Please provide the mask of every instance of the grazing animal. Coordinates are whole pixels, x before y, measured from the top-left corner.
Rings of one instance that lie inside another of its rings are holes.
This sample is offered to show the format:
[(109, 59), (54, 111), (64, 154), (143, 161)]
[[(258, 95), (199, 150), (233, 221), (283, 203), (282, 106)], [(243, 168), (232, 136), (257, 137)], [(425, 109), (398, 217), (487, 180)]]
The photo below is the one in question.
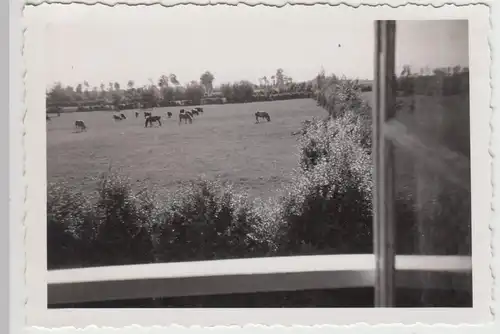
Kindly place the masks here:
[(116, 121), (121, 121), (122, 119), (122, 117), (117, 115), (113, 115), (113, 119)]
[(161, 117), (159, 116), (149, 116), (148, 118), (147, 116), (145, 123), (145, 127), (148, 127), (148, 123), (152, 128), (153, 122), (156, 122), (160, 125), (158, 126), (162, 126), (161, 119)]
[(197, 115), (198, 117), (199, 113), (198, 110), (194, 109), (192, 110), (191, 111), (192, 116), (193, 115)]
[(167, 117), (170, 118), (172, 117), (172, 112), (167, 112)]
[(150, 112), (144, 112), (144, 116), (147, 120), (147, 118), (152, 116), (152, 113)]
[(75, 123), (75, 128), (80, 130), (82, 131), (86, 131), (87, 129), (86, 125), (85, 125), (84, 121), (80, 120), (76, 120)]
[(265, 119), (269, 122), (271, 121), (270, 115), (267, 112), (259, 111), (255, 113), (256, 121), (258, 123), (260, 118), (264, 118)]
[(122, 119), (126, 119), (126, 116), (122, 113), (120, 113), (120, 116)]
[(192, 120), (193, 118), (193, 114), (189, 111), (185, 111), (185, 113), (183, 114), (190, 116)]
[(202, 107), (197, 107), (194, 109), (200, 113), (203, 113), (204, 111)]
[(193, 121), (192, 117), (189, 112), (185, 112), (187, 113), (180, 113), (179, 116), (179, 126), (182, 122), (183, 119), (187, 125), (188, 120), (191, 125)]
[(135, 113), (135, 117), (138, 118), (139, 114), (140, 113), (136, 111)]
[(182, 114), (184, 114), (185, 110), (184, 109), (180, 109), (179, 113)]

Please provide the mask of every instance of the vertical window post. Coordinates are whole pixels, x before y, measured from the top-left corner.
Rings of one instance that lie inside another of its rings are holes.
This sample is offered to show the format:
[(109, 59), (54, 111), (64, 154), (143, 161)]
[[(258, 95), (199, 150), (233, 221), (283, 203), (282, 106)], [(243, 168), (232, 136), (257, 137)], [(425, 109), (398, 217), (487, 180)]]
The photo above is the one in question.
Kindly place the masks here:
[(375, 307), (394, 307), (395, 283), (395, 258), (394, 183), (394, 151), (392, 142), (386, 139), (384, 135), (384, 126), (386, 122), (395, 116), (395, 101), (394, 82), (395, 60), (395, 41), (396, 25), (395, 21), (375, 21), (375, 66), (373, 91), (374, 95), (373, 118), (373, 139), (372, 158), (374, 162), (374, 194), (373, 203), (374, 251), (376, 262)]

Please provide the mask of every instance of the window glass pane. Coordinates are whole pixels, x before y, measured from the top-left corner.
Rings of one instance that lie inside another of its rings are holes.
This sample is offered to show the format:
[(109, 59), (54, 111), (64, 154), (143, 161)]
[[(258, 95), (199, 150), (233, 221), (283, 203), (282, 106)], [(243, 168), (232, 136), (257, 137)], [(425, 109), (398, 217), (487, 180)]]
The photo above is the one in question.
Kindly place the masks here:
[(396, 73), (397, 77), (396, 120), (400, 123), (393, 123), (390, 131), (391, 135), (397, 137), (396, 162), (396, 182), (398, 195), (398, 253), (430, 255), (470, 255), (471, 234), (470, 173), (469, 87), (468, 60), (468, 28), (467, 21), (443, 21), (398, 21), (397, 26), (396, 51)]
[[(388, 123), (386, 134), (396, 144), (395, 163), (397, 253), (419, 255), (471, 255), (470, 151), (468, 47), (468, 22), (464, 20), (443, 20), (439, 21), (398, 21), (396, 39), (396, 79), (394, 85), (396, 92), (396, 118)], [(421, 303), (427, 305), (434, 293), (427, 290), (421, 294)], [(423, 280), (429, 279), (427, 273), (419, 274)]]

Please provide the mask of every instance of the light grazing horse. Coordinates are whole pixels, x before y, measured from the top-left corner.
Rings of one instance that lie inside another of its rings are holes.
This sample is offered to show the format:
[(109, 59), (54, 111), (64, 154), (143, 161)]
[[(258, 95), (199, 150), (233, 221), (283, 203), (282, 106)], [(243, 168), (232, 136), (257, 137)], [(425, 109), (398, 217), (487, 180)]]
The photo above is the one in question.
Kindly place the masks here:
[(76, 120), (75, 123), (75, 128), (78, 130), (82, 131), (86, 131), (87, 129), (86, 125), (85, 125), (84, 121), (80, 120)]
[(153, 122), (156, 122), (160, 125), (158, 126), (162, 126), (161, 119), (161, 117), (159, 116), (149, 116), (148, 118), (147, 116), (145, 123), (145, 127), (148, 127), (148, 123), (152, 128)]
[(183, 119), (186, 125), (189, 120), (189, 122), (191, 125), (193, 121), (192, 114), (191, 116), (189, 112), (184, 112), (186, 113), (179, 113), (179, 126), (182, 122)]
[(267, 112), (259, 111), (255, 113), (256, 123), (259, 123), (259, 119), (262, 118), (266, 119), (268, 123), (269, 122), (271, 121), (270, 115)]

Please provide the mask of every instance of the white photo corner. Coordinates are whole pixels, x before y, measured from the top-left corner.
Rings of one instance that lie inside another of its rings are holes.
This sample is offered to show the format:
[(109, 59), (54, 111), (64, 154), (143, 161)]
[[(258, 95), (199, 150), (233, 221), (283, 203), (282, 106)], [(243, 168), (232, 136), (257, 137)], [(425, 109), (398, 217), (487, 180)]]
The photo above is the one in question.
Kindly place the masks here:
[(24, 9), (25, 102), (27, 111), (24, 121), (25, 182), (28, 186), (24, 208), (26, 267), (26, 326), (49, 328), (64, 327), (186, 326), (274, 325), (483, 324), (493, 321), (492, 233), (491, 108), (490, 8), (487, 4), (431, 6), (291, 6), (165, 6), (87, 5), (73, 3), (28, 5)]

